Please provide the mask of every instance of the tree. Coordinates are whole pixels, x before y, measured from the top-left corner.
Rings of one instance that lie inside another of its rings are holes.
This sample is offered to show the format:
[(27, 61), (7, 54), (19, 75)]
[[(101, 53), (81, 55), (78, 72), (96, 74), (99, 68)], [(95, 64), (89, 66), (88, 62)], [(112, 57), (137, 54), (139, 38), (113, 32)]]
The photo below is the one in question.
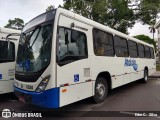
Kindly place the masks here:
[(151, 21), (150, 24), (150, 28), (149, 26), (150, 33), (154, 34), (153, 35), (153, 41), (154, 39), (154, 35), (156, 31), (155, 25), (155, 21)]
[(158, 13), (160, 13), (160, 0), (64, 0), (64, 3), (62, 7), (68, 10), (71, 10), (81, 15), (100, 23), (111, 27), (121, 32), (126, 33), (127, 33), (127, 29), (133, 27), (133, 25), (136, 23), (134, 22), (140, 21), (144, 24), (148, 24), (151, 25), (150, 22), (151, 21), (155, 21), (158, 16)]
[(134, 1), (135, 2), (131, 2), (132, 1), (134, 0), (131, 0), (130, 1), (130, 3), (131, 3), (130, 6), (132, 6), (135, 13), (135, 16), (138, 18), (136, 19), (140, 21), (144, 24), (150, 24), (148, 25), (153, 24), (155, 24), (156, 20), (159, 16), (158, 17), (158, 13), (160, 13), (160, 8), (159, 10), (160, 6), (160, 0), (135, 0)]
[(65, 0), (64, 3), (63, 8), (70, 10), (72, 10), (77, 13), (88, 18), (105, 25), (110, 26), (110, 27), (120, 31), (124, 33), (127, 33), (127, 28), (133, 26), (135, 22), (134, 21), (135, 17), (134, 16), (133, 10), (128, 7), (128, 1), (122, 0), (101, 0), (85, 0), (87, 1), (81, 0)]
[(149, 29), (152, 34), (153, 32), (153, 41), (154, 39), (154, 35), (156, 30), (154, 26), (156, 22), (156, 20), (159, 16), (158, 15), (160, 12), (160, 0), (140, 0), (140, 3), (139, 1), (133, 2), (135, 3), (131, 5), (134, 5), (134, 11), (136, 14), (134, 15), (138, 18), (136, 19), (140, 21), (144, 24), (146, 24), (150, 25)]
[(128, 1), (124, 0), (110, 0), (109, 3), (110, 4), (108, 8), (109, 11), (106, 16), (107, 16), (106, 19), (107, 24), (106, 25), (110, 26), (110, 27), (115, 29), (119, 31), (127, 34), (127, 32), (128, 34), (127, 29), (133, 27), (134, 23), (135, 25), (136, 16), (135, 18), (134, 13), (132, 9), (128, 7)]
[(133, 36), (136, 38), (143, 41), (153, 45), (155, 48), (156, 51), (156, 42), (148, 36), (144, 35), (136, 35), (138, 36)]
[(14, 20), (9, 19), (8, 22), (9, 23), (5, 26), (3, 27), (7, 28), (18, 29), (19, 30), (23, 29), (24, 25), (24, 21), (23, 20), (19, 18), (15, 18)]
[(142, 0), (139, 2), (140, 1), (136, 1), (132, 4), (134, 7), (134, 9), (133, 9), (136, 14), (134, 15), (138, 18), (136, 19), (140, 21), (144, 24), (146, 24), (150, 25), (149, 29), (152, 34), (153, 32), (153, 41), (154, 39), (155, 30), (154, 26), (156, 22), (156, 20), (159, 16), (158, 15), (160, 12), (160, 0)]
[(153, 35), (153, 39), (154, 41), (154, 36), (156, 29), (154, 26), (155, 25), (152, 25), (149, 27), (150, 33), (154, 34)]

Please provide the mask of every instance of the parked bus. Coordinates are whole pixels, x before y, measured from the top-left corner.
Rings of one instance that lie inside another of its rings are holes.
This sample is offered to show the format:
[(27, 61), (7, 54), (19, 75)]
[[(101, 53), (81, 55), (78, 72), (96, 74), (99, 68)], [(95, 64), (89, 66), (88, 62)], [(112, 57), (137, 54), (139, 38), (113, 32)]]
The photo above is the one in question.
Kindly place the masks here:
[(9, 34), (14, 33), (19, 33), (20, 35), (20, 31), (18, 30), (11, 29), (7, 28), (0, 28), (0, 94), (8, 93), (13, 92), (13, 85), (15, 69), (15, 61), (16, 55), (18, 44), (19, 37), (17, 36), (12, 36), (8, 37), (8, 40), (10, 41), (6, 41), (6, 38)]
[(14, 86), (15, 94), (21, 101), (31, 103), (35, 105), (47, 108), (56, 108), (64, 106), (92, 96), (96, 103), (102, 102), (106, 98), (109, 89), (113, 89), (136, 80), (142, 79), (144, 83), (148, 81), (148, 76), (155, 72), (156, 64), (154, 53), (154, 47), (151, 45), (117, 31), (74, 13), (60, 8), (44, 13), (33, 19), (27, 23), (22, 32), (19, 43), (17, 56), (15, 78)]

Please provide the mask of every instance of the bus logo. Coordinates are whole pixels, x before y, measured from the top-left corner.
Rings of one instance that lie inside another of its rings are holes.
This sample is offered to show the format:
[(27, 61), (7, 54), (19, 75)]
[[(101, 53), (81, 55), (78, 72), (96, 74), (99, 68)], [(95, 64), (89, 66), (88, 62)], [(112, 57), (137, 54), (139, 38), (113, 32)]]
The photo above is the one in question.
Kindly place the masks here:
[(75, 74), (74, 77), (74, 82), (78, 82), (79, 80), (79, 74)]
[(137, 65), (136, 60), (132, 59), (134, 60), (128, 59), (126, 57), (124, 66), (133, 66), (133, 68), (136, 72), (138, 68), (138, 63)]

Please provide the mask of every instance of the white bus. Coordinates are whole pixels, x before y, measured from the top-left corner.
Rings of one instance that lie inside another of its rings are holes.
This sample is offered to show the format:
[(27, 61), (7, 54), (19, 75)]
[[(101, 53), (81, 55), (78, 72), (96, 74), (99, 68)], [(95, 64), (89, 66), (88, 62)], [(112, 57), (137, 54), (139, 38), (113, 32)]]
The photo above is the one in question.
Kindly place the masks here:
[(0, 28), (0, 94), (8, 93), (13, 92), (13, 85), (15, 66), (15, 61), (16, 55), (18, 44), (19, 37), (17, 36), (12, 36), (8, 38), (9, 42), (5, 40), (7, 39), (6, 38), (9, 34), (14, 33), (19, 33), (20, 35), (20, 31), (18, 30), (11, 29), (7, 28)]
[(96, 103), (103, 102), (108, 93), (108, 90), (118, 87), (136, 80), (142, 79), (145, 83), (147, 80), (149, 75), (155, 72), (156, 65), (154, 49), (152, 45), (146, 43), (117, 31), (93, 21), (69, 11), (59, 8), (58, 9), (41, 14), (27, 23), (22, 32), (19, 44), (17, 56), (15, 78), (14, 86), (15, 94), (21, 101), (31, 103), (35, 105), (47, 108), (56, 108), (64, 106), (89, 97), (93, 97)]

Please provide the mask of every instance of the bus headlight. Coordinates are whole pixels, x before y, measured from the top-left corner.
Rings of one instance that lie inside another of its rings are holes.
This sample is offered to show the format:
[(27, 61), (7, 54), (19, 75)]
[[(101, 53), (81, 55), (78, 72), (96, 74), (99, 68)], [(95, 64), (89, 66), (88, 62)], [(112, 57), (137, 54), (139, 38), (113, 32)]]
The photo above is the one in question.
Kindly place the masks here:
[(50, 77), (50, 75), (49, 75), (45, 77), (38, 86), (35, 91), (38, 92), (43, 92), (45, 89), (49, 81)]

